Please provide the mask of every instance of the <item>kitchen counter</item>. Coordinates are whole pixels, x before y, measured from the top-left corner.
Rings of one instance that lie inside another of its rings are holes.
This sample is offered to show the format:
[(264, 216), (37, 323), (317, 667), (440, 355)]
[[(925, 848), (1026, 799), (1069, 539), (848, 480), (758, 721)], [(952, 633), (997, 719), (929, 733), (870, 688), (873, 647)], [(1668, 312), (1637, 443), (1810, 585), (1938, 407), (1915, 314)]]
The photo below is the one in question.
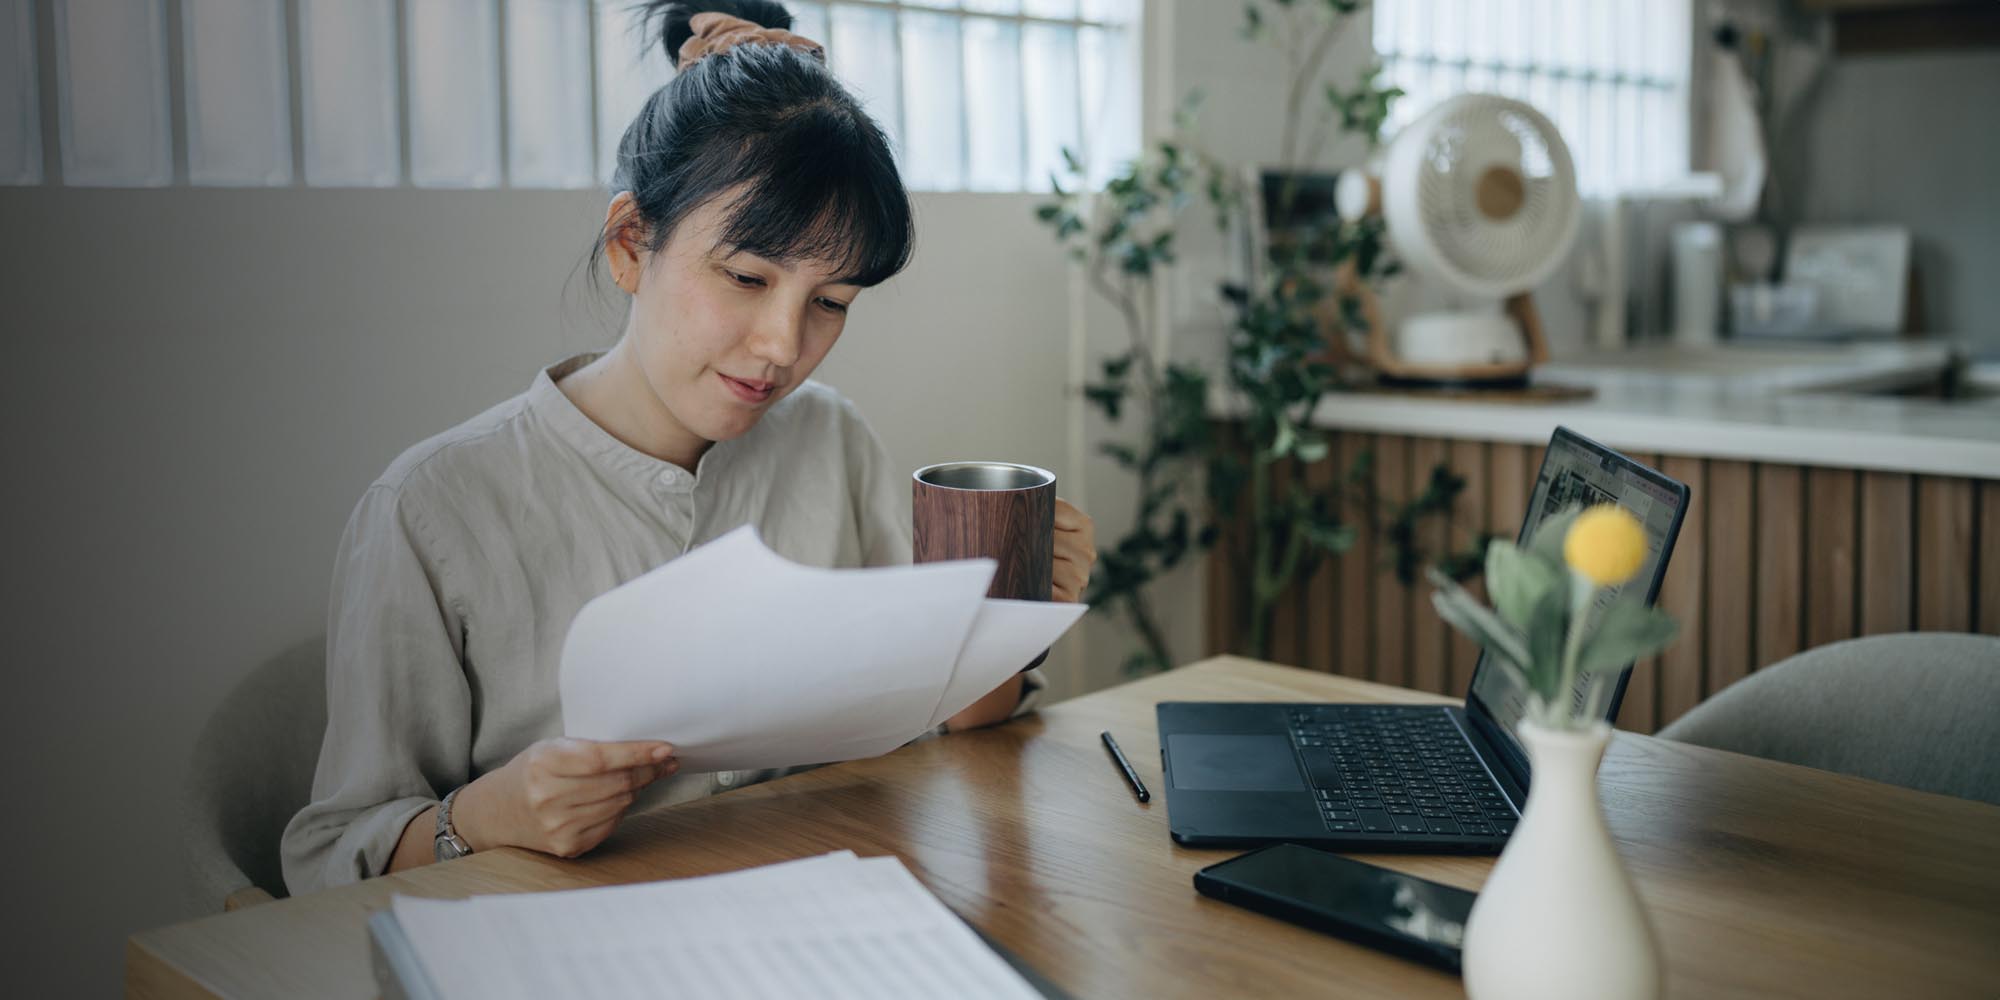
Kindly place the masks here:
[[(1935, 343), (1901, 342), (1842, 346), (1786, 347), (1641, 348), (1552, 362), (1535, 372), (1536, 384), (1590, 386), (1594, 398), (1561, 402), (1452, 399), (1386, 392), (1343, 394), (1323, 400), (1312, 421), (1321, 428), (1540, 445), (1559, 424), (1622, 450), (1819, 466), (2000, 479), (2000, 394), (1952, 400), (1893, 395), (1897, 390), (1937, 382), (1954, 360), (1950, 346)], [(1225, 403), (1222, 416), (1236, 411)]]

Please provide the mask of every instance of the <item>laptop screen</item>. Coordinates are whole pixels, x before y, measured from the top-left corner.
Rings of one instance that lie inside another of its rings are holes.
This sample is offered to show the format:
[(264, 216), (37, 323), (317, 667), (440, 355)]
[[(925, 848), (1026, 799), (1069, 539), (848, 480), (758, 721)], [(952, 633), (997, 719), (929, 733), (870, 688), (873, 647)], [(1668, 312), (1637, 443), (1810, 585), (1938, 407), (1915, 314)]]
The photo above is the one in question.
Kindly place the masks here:
[[(1624, 586), (1599, 591), (1599, 607), (1618, 597), (1624, 590), (1638, 586), (1650, 600), (1657, 592), (1664, 557), (1676, 532), (1684, 501), (1684, 487), (1564, 429), (1559, 429), (1550, 444), (1533, 491), (1519, 541), (1525, 543), (1543, 521), (1569, 508), (1616, 502), (1634, 515), (1643, 525), (1650, 551), (1638, 574)], [(1526, 691), (1504, 670), (1489, 664), (1483, 652), (1472, 679), (1472, 699), (1481, 703), (1510, 744), (1516, 742), (1515, 725), (1526, 712)], [(1615, 700), (1626, 671), (1581, 677), (1570, 694), (1580, 717), (1608, 717), (1616, 707)]]

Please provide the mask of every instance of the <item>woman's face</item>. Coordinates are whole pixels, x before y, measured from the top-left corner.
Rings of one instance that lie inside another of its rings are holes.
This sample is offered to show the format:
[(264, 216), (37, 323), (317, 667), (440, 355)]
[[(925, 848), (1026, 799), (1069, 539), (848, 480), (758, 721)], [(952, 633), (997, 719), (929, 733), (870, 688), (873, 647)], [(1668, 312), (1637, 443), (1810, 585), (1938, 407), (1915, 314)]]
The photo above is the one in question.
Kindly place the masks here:
[[(726, 192), (691, 212), (659, 252), (645, 253), (637, 241), (615, 241), (608, 254), (615, 280), (634, 298), (627, 339), (645, 379), (663, 410), (681, 428), (707, 442), (730, 440), (748, 432), (766, 411), (808, 378), (840, 336), (848, 308), (861, 289), (845, 282), (824, 262), (779, 263), (718, 245), (731, 195)], [(631, 203), (631, 194), (622, 192), (610, 207), (610, 218), (620, 218)]]

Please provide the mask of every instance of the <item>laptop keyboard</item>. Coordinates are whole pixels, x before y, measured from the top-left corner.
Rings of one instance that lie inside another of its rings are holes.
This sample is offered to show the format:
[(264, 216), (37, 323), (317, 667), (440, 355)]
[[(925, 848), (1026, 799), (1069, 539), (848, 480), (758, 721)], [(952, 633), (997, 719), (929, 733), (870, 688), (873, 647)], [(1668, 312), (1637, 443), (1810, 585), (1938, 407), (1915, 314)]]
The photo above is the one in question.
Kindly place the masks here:
[(1517, 821), (1516, 814), (1447, 713), (1403, 707), (1335, 705), (1291, 709), (1288, 714), (1290, 736), (1306, 764), (1326, 829), (1334, 833), (1472, 836), (1507, 836)]

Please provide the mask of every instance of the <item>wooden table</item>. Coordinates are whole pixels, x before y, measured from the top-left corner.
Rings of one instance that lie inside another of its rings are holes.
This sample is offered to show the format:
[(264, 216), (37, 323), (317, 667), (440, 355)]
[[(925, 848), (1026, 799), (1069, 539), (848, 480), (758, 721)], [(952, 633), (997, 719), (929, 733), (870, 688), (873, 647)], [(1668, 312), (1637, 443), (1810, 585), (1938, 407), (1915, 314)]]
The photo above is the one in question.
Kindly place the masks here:
[[(1153, 706), (1164, 699), (1440, 702), (1432, 695), (1239, 659), (1219, 658), (1053, 706), (1037, 717), (906, 748), (886, 757), (837, 765), (632, 818), (599, 850), (574, 862), (508, 849), (142, 933), (127, 943), (127, 990), (132, 996), (373, 996), (364, 918), (396, 893), (443, 897), (575, 887), (715, 873), (846, 848), (864, 855), (896, 854), (954, 910), (1078, 998), (1192, 996), (1462, 996), (1457, 978), (1200, 897), (1190, 885), (1194, 871), (1233, 852), (1180, 849), (1169, 840), (1164, 796), (1139, 806), (1097, 742), (1100, 730), (1115, 731), (1144, 779), (1158, 789), (1161, 778)], [(1601, 796), (1612, 829), (1665, 950), (1671, 997), (1993, 996), (2000, 991), (2000, 808), (1620, 732), (1602, 765)], [(1481, 885), (1492, 859), (1378, 855), (1368, 860), (1469, 889)]]

